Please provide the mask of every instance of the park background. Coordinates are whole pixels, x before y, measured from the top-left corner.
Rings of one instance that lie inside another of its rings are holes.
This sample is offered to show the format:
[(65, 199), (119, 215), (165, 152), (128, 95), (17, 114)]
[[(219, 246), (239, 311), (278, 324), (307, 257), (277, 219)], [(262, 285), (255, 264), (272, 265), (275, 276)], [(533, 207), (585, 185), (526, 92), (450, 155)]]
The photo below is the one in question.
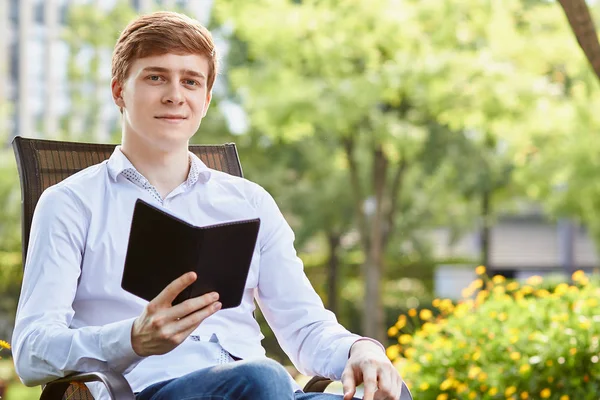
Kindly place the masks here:
[[(10, 340), (22, 272), (20, 232), (20, 188), (10, 141), (15, 135), (62, 140), (119, 143), (120, 116), (110, 97), (110, 53), (121, 29), (137, 14), (160, 9), (180, 10), (207, 25), (215, 36), (222, 64), (211, 109), (192, 142), (202, 144), (236, 142), (245, 176), (270, 190), (296, 233), (296, 245), (310, 279), (326, 305), (349, 330), (380, 339), (419, 399), (472, 398), (599, 398), (598, 342), (600, 321), (594, 300), (600, 294), (592, 276), (599, 265), (597, 248), (600, 243), (600, 142), (598, 138), (600, 93), (593, 65), (600, 71), (596, 31), (582, 30), (592, 63), (587, 60), (564, 13), (576, 3), (574, 12), (600, 22), (600, 3), (593, 1), (507, 0), (243, 0), (134, 1), (0, 0), (0, 235), (0, 338)], [(15, 400), (39, 397), (39, 388), (27, 390), (15, 378), (8, 348), (0, 351), (0, 379), (8, 389), (3, 398)], [(264, 322), (268, 355), (289, 364)]]

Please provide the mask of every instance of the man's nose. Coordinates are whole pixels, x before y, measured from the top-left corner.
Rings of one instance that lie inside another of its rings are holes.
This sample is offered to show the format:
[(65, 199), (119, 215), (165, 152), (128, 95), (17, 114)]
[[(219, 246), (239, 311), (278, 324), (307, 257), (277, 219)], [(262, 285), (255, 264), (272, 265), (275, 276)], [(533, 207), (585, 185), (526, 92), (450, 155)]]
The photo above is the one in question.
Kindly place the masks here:
[(163, 97), (163, 103), (168, 103), (180, 105), (184, 103), (184, 98), (180, 84), (168, 84), (168, 89)]

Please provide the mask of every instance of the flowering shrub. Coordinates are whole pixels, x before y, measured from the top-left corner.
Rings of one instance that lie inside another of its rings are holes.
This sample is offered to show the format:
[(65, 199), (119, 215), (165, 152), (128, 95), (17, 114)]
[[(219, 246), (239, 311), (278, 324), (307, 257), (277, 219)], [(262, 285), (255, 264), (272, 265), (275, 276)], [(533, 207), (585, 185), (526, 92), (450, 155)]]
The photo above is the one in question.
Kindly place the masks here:
[[(398, 344), (390, 346), (387, 352), (418, 400), (479, 399), (551, 399), (564, 400), (598, 399), (600, 391), (600, 308), (600, 286), (593, 282), (581, 271), (574, 272), (572, 284), (560, 283), (551, 290), (547, 290), (541, 277), (535, 276), (522, 285), (517, 282), (508, 282), (501, 276), (487, 277), (484, 267), (477, 267), (479, 278), (463, 291), (463, 299), (458, 302), (436, 299), (433, 304), (440, 312), (435, 319), (431, 310), (410, 310), (407, 315), (400, 315), (397, 324), (389, 329), (389, 335), (398, 339)], [(409, 323), (419, 327), (412, 336), (403, 332)]]
[(9, 349), (11, 348), (9, 343), (3, 340), (0, 340), (0, 352), (3, 349), (11, 350)]

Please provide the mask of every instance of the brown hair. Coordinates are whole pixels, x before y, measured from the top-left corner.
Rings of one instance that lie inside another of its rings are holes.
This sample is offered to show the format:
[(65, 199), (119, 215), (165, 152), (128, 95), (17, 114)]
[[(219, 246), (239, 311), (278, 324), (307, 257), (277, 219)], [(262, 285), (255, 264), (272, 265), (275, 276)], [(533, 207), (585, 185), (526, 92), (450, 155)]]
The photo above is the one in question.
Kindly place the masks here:
[(215, 46), (210, 32), (197, 21), (185, 15), (176, 12), (160, 11), (139, 17), (128, 24), (121, 34), (115, 46), (112, 59), (112, 76), (120, 82), (124, 82), (128, 75), (130, 66), (136, 59), (169, 53), (186, 54), (199, 54), (207, 57), (209, 62), (209, 73), (207, 79), (207, 88), (211, 90), (215, 80), (218, 66)]

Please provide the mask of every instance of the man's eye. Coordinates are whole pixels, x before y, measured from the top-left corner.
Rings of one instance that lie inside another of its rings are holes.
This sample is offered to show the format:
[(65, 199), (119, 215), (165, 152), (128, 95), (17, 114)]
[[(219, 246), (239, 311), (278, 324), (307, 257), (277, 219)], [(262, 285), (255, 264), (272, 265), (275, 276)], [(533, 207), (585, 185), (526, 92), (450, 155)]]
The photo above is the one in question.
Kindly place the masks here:
[(192, 86), (197, 86), (198, 84), (199, 83), (194, 80), (188, 79), (183, 81), (186, 83), (184, 84)]
[(160, 80), (160, 76), (156, 75), (150, 75), (148, 78), (149, 80), (154, 81), (158, 81)]

